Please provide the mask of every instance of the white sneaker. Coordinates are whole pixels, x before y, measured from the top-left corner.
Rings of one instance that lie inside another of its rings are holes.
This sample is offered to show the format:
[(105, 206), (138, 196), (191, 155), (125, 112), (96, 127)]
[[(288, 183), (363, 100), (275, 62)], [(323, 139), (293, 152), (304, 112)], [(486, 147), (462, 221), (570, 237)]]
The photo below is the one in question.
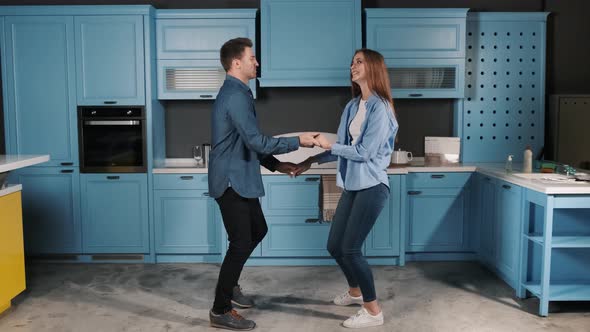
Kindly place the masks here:
[(358, 311), (356, 315), (350, 317), (350, 318), (343, 322), (343, 326), (349, 328), (360, 328), (376, 326), (383, 325), (384, 322), (383, 313), (382, 311), (378, 314), (374, 316), (372, 315), (363, 307)]
[(333, 301), (335, 305), (343, 306), (347, 306), (353, 304), (358, 304), (362, 305), (364, 303), (363, 300), (362, 295), (358, 297), (354, 297), (349, 294), (349, 290), (335, 297)]

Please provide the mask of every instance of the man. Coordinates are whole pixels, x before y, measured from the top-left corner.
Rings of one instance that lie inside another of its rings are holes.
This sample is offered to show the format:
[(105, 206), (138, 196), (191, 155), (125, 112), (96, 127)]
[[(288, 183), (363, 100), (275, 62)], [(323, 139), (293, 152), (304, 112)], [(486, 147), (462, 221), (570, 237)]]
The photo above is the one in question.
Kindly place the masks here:
[(270, 170), (293, 175), (297, 165), (279, 162), (272, 154), (283, 154), (304, 147), (312, 147), (319, 144), (316, 140), (317, 133), (307, 133), (298, 137), (280, 138), (269, 137), (262, 134), (258, 126), (252, 93), (248, 86), (249, 80), (256, 78), (258, 64), (252, 49), (252, 42), (246, 38), (236, 38), (225, 43), (220, 50), (221, 62), (227, 74), (215, 102), (212, 117), (212, 149), (210, 153), (209, 172), (209, 194), (216, 199), (220, 208), (224, 225), (228, 235), (229, 247), (221, 267), (213, 307), (210, 312), (210, 322), (212, 326), (234, 330), (251, 330), (256, 326), (253, 321), (245, 319), (232, 309), (232, 303), (241, 307), (252, 307), (252, 301), (241, 293), (238, 282), (243, 266), (254, 249), (266, 235), (267, 227), (258, 198), (264, 195), (260, 165)]

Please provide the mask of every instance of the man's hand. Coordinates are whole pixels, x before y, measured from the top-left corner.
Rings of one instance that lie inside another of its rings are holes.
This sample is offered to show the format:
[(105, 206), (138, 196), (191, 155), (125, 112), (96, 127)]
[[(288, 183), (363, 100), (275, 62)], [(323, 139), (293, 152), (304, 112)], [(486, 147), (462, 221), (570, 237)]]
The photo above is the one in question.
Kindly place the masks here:
[(296, 176), (297, 168), (298, 170), (298, 165), (288, 162), (281, 162), (276, 166), (276, 170), (280, 172), (280, 173), (287, 174), (291, 177), (292, 177)]
[(331, 150), (332, 145), (330, 141), (324, 136), (320, 134), (318, 134), (315, 138), (315, 139), (319, 144), (320, 147), (327, 150)]
[(315, 132), (308, 132), (310, 133), (305, 133), (299, 136), (299, 143), (301, 147), (307, 147), (309, 148), (320, 145), (318, 141), (317, 142), (316, 137), (320, 135), (319, 133)]

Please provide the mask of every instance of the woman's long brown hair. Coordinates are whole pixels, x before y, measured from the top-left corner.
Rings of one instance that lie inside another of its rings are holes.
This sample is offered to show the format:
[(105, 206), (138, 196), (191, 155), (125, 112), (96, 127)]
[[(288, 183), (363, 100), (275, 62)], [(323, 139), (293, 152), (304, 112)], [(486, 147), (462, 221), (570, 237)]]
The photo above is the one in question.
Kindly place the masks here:
[[(367, 76), (367, 82), (370, 90), (384, 100), (389, 102), (395, 117), (394, 105), (392, 97), (389, 77), (383, 56), (379, 52), (365, 48), (355, 51), (352, 62), (358, 53), (363, 53), (365, 60), (365, 65)], [(361, 96), (361, 90), (359, 85), (352, 81), (352, 72), (351, 74), (351, 88), (353, 97)]]

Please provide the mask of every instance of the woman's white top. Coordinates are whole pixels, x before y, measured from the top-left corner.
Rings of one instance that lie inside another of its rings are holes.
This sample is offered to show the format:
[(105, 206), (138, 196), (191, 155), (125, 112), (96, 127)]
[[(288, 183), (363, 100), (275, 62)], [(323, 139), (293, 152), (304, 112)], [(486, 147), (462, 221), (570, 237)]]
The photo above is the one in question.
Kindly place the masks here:
[(360, 99), (358, 111), (353, 119), (350, 124), (349, 128), (349, 132), (352, 138), (351, 144), (354, 145), (361, 132), (361, 127), (366, 117), (366, 100)]

